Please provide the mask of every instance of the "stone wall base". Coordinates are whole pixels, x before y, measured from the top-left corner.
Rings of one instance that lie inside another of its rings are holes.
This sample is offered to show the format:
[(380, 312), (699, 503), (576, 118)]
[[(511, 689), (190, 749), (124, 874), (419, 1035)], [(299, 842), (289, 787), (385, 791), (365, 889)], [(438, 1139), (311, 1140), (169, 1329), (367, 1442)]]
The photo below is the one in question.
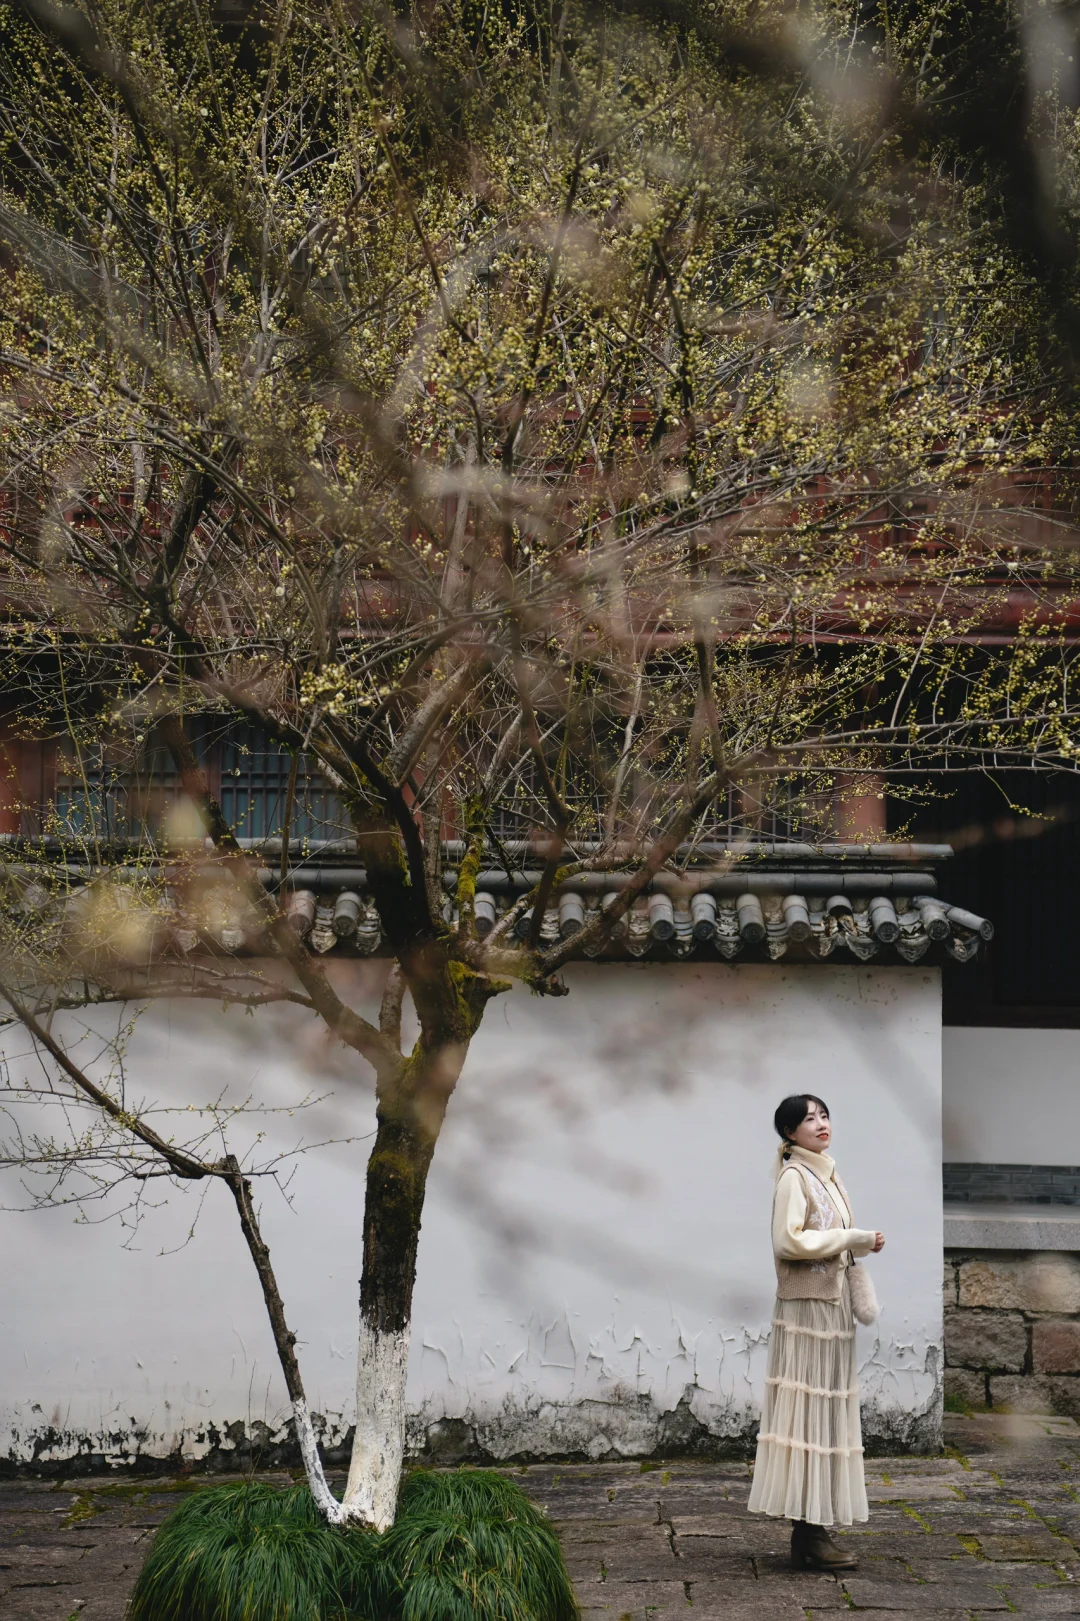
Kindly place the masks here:
[(959, 1411), (995, 1409), (1004, 1411), (1054, 1413), (1080, 1419), (1080, 1254), (1037, 1251), (946, 1251), (944, 1272), (945, 1410)]
[[(755, 1448), (759, 1418), (750, 1408), (717, 1412), (709, 1424), (695, 1416), (689, 1391), (674, 1409), (660, 1412), (647, 1397), (633, 1397), (615, 1402), (584, 1401), (570, 1405), (547, 1404), (480, 1417), (448, 1417), (414, 1412), (407, 1423), (407, 1452), (410, 1462), (453, 1466), (464, 1463), (499, 1465), (548, 1461), (601, 1462), (693, 1457), (703, 1459), (752, 1458)], [(221, 1428), (211, 1425), (178, 1438), (127, 1427), (82, 1434), (72, 1431), (40, 1430), (24, 1434), (0, 1455), (0, 1478), (22, 1475), (59, 1479), (107, 1474), (213, 1473), (302, 1467), (290, 1420), (283, 1416), (277, 1424), (237, 1421)], [(913, 1411), (866, 1402), (861, 1411), (867, 1455), (928, 1454), (941, 1447), (940, 1387), (922, 1410)], [(353, 1428), (314, 1412), (313, 1418), (324, 1463), (331, 1469), (346, 1468), (351, 1451)]]

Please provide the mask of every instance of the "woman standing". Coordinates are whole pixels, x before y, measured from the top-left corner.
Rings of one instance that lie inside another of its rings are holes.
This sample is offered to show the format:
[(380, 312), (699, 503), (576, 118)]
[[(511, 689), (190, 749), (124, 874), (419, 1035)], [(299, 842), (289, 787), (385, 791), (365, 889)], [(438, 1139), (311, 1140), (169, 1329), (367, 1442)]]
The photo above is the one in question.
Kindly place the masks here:
[(883, 1233), (854, 1228), (849, 1198), (828, 1154), (832, 1128), (827, 1105), (811, 1094), (786, 1097), (773, 1118), (780, 1138), (772, 1226), (777, 1283), (764, 1406), (748, 1509), (792, 1520), (792, 1560), (795, 1565), (834, 1571), (856, 1569), (858, 1560), (835, 1544), (825, 1527), (867, 1520), (855, 1354), (855, 1337), (848, 1271), (850, 1259), (883, 1249)]

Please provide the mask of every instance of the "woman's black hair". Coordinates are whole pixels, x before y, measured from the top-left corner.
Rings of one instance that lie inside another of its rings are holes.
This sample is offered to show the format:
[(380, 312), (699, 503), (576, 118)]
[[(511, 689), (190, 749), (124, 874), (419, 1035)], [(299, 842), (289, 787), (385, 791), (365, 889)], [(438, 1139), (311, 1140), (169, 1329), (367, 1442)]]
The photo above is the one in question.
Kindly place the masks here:
[(786, 1141), (790, 1141), (790, 1135), (806, 1118), (811, 1104), (817, 1104), (819, 1108), (826, 1116), (831, 1118), (829, 1109), (822, 1099), (812, 1094), (795, 1094), (785, 1098), (776, 1109), (774, 1116), (774, 1126), (779, 1136)]

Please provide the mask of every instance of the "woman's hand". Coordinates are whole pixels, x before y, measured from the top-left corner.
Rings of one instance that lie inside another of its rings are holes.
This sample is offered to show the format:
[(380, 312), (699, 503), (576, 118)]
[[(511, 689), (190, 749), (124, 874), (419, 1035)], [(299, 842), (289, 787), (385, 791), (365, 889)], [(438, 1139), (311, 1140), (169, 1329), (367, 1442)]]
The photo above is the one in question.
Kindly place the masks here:
[(874, 1245), (871, 1253), (878, 1253), (883, 1249), (885, 1242), (884, 1234), (880, 1231), (876, 1231)]

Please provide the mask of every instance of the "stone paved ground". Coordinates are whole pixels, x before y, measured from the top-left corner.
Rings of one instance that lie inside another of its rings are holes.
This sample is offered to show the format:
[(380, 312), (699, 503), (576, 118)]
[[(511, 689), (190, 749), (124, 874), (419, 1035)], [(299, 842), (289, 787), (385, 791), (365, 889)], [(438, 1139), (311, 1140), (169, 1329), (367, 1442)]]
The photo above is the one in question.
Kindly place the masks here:
[[(848, 1534), (862, 1561), (859, 1572), (842, 1580), (789, 1569), (786, 1525), (745, 1514), (750, 1475), (746, 1464), (678, 1462), (665, 1465), (533, 1466), (515, 1476), (557, 1524), (588, 1621), (832, 1621), (827, 1612), (870, 1610), (867, 1621), (995, 1621), (1009, 1612), (1034, 1617), (1080, 1615), (1080, 1427), (1071, 1420), (979, 1416), (947, 1421), (950, 1456), (868, 1461), (871, 1522)], [(20, 1481), (0, 1484), (0, 1621), (122, 1621), (125, 1601), (154, 1529), (189, 1484), (170, 1480), (139, 1483), (95, 1480), (53, 1484)]]

